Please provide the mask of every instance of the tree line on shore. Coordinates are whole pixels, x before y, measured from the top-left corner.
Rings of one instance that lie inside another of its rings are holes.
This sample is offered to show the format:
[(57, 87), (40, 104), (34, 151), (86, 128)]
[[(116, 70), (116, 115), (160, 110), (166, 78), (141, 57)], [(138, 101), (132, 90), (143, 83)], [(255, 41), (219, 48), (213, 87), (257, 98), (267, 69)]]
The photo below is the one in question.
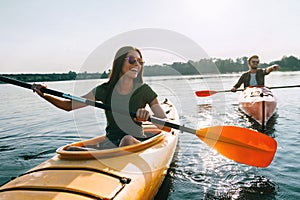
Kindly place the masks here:
[[(246, 71), (248, 70), (247, 57), (241, 57), (243, 58), (238, 58), (234, 61), (233, 59), (215, 59), (217, 58), (202, 59), (198, 61), (179, 62), (175, 62), (171, 64), (155, 65), (145, 65), (144, 72), (144, 76), (157, 76), (180, 75), (200, 75), (216, 73), (217, 72), (221, 74), (228, 73), (236, 73)], [(40, 82), (55, 81), (72, 80), (95, 79), (104, 78), (108, 78), (110, 71), (109, 68), (107, 71), (94, 73), (84, 72), (78, 73), (71, 71), (67, 73), (38, 74), (0, 74), (2, 75), (23, 81), (28, 82)], [(280, 67), (280, 71), (300, 71), (300, 61), (297, 57), (291, 56), (284, 56), (281, 60), (275, 61), (268, 63), (261, 63), (259, 67), (261, 68), (265, 68), (273, 64), (278, 64)]]
[(9, 77), (15, 79), (26, 82), (39, 82), (58, 81), (75, 80), (94, 79), (104, 78), (104, 76), (108, 77), (109, 76), (104, 74), (106, 73), (98, 73), (100, 72), (92, 73), (85, 72), (81, 73), (77, 73), (72, 71), (67, 72), (69, 73), (57, 73), (37, 74), (0, 74), (3, 76)]

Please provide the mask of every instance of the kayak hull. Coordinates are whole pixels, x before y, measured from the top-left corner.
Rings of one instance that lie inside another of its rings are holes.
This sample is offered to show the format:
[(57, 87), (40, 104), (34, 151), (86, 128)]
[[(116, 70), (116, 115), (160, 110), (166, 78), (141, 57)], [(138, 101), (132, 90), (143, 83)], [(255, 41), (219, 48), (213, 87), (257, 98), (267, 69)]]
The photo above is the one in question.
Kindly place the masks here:
[[(145, 123), (144, 128), (145, 132), (157, 132), (155, 136), (141, 143), (124, 147), (104, 150), (88, 151), (76, 151), (72, 152), (65, 149), (69, 146), (81, 146), (85, 144), (92, 144), (103, 139), (103, 135), (93, 139), (75, 143), (59, 148), (55, 156), (4, 185), (0, 189), (0, 199), (37, 199), (41, 200), (56, 199), (72, 200), (91, 199), (152, 199), (157, 192), (166, 174), (176, 149), (178, 138), (178, 130), (173, 129), (169, 132), (165, 132), (158, 129), (151, 123)], [(170, 104), (164, 105), (164, 109), (173, 110), (167, 114), (174, 122), (178, 122), (178, 115), (176, 109)]]
[(274, 114), (276, 112), (277, 100), (276, 96), (269, 89), (265, 87), (247, 87), (241, 94), (239, 98), (239, 108), (247, 115), (253, 119), (258, 123), (262, 125), (265, 125), (268, 121)]

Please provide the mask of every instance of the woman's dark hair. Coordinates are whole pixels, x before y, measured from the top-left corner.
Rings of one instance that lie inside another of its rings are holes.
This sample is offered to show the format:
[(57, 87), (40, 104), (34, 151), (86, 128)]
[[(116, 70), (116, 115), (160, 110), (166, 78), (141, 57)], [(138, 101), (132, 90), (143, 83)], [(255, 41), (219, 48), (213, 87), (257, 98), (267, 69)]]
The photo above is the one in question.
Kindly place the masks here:
[[(110, 96), (117, 82), (119, 81), (120, 75), (122, 71), (123, 64), (128, 53), (132, 51), (137, 51), (142, 59), (142, 55), (139, 49), (129, 46), (123, 46), (125, 47), (121, 47), (117, 52), (114, 58), (114, 59), (108, 82), (107, 81), (108, 87), (108, 96)], [(137, 78), (134, 79), (134, 84), (135, 86), (139, 85), (143, 83), (143, 75), (144, 67), (142, 64), (141, 69), (137, 77)], [(107, 96), (106, 100), (108, 98)]]

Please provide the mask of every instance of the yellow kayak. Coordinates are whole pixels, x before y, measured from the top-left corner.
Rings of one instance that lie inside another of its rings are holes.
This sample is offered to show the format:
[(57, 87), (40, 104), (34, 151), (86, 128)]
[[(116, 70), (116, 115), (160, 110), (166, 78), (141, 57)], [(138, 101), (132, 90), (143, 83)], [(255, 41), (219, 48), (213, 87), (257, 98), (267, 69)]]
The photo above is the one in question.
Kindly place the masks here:
[[(97, 143), (105, 138), (102, 136), (84, 141), (78, 142), (61, 147), (57, 149), (57, 155), (2, 186), (0, 189), (0, 199), (15, 199), (30, 200), (34, 199), (43, 200), (55, 199), (70, 200), (105, 199), (152, 199), (157, 192), (166, 174), (173, 157), (177, 145), (178, 137), (178, 130), (172, 129), (168, 132), (160, 130), (150, 122), (146, 122), (143, 126), (145, 132), (156, 133), (155, 136), (138, 144), (118, 148), (102, 150), (78, 151), (67, 151), (66, 149), (71, 146), (75, 146), (79, 147)], [(160, 104), (166, 112), (170, 121), (178, 123), (179, 118), (175, 108), (170, 102), (166, 101)]]

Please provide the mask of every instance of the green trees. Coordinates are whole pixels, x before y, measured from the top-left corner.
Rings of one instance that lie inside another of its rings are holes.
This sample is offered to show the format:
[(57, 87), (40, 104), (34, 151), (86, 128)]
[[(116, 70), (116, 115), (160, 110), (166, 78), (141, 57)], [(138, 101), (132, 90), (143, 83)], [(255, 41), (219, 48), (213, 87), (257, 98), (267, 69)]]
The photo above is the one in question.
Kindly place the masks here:
[[(198, 61), (179, 62), (175, 62), (171, 64), (156, 65), (150, 66), (145, 66), (145, 76), (151, 76), (174, 75), (187, 75), (208, 74), (215, 73), (215, 70), (211, 70), (217, 68), (220, 73), (233, 73), (247, 71), (248, 67), (247, 61), (248, 57), (242, 57), (235, 60), (231, 59), (218, 59), (216, 58), (202, 59)], [(296, 71), (300, 70), (300, 60), (293, 56), (284, 56), (280, 61), (274, 61), (270, 63), (260, 63), (260, 68), (265, 68), (271, 65), (276, 63), (276, 64), (280, 65), (280, 71)]]
[(296, 71), (300, 70), (300, 60), (293, 56), (288, 56), (290, 57), (285, 56), (279, 61), (275, 61), (270, 64), (277, 64), (281, 67), (280, 70), (283, 71)]
[[(171, 64), (154, 65), (146, 66), (144, 68), (144, 76), (152, 76), (185, 75), (194, 75), (215, 74), (217, 69), (219, 73), (233, 73), (247, 71), (248, 69), (247, 61), (247, 57), (236, 58), (235, 62), (233, 59), (218, 59), (216, 58), (202, 59), (198, 61), (178, 62), (175, 62)], [(69, 80), (90, 79), (109, 78), (110, 69), (101, 73), (98, 72), (94, 73), (84, 72), (78, 73), (71, 71), (67, 73), (37, 74), (2, 74), (2, 75), (28, 82), (58, 81)], [(284, 56), (281, 60), (270, 62), (272, 63), (260, 63), (260, 68), (265, 68), (273, 64), (278, 64), (280, 67), (280, 71), (300, 71), (300, 61), (297, 57), (293, 56)]]

